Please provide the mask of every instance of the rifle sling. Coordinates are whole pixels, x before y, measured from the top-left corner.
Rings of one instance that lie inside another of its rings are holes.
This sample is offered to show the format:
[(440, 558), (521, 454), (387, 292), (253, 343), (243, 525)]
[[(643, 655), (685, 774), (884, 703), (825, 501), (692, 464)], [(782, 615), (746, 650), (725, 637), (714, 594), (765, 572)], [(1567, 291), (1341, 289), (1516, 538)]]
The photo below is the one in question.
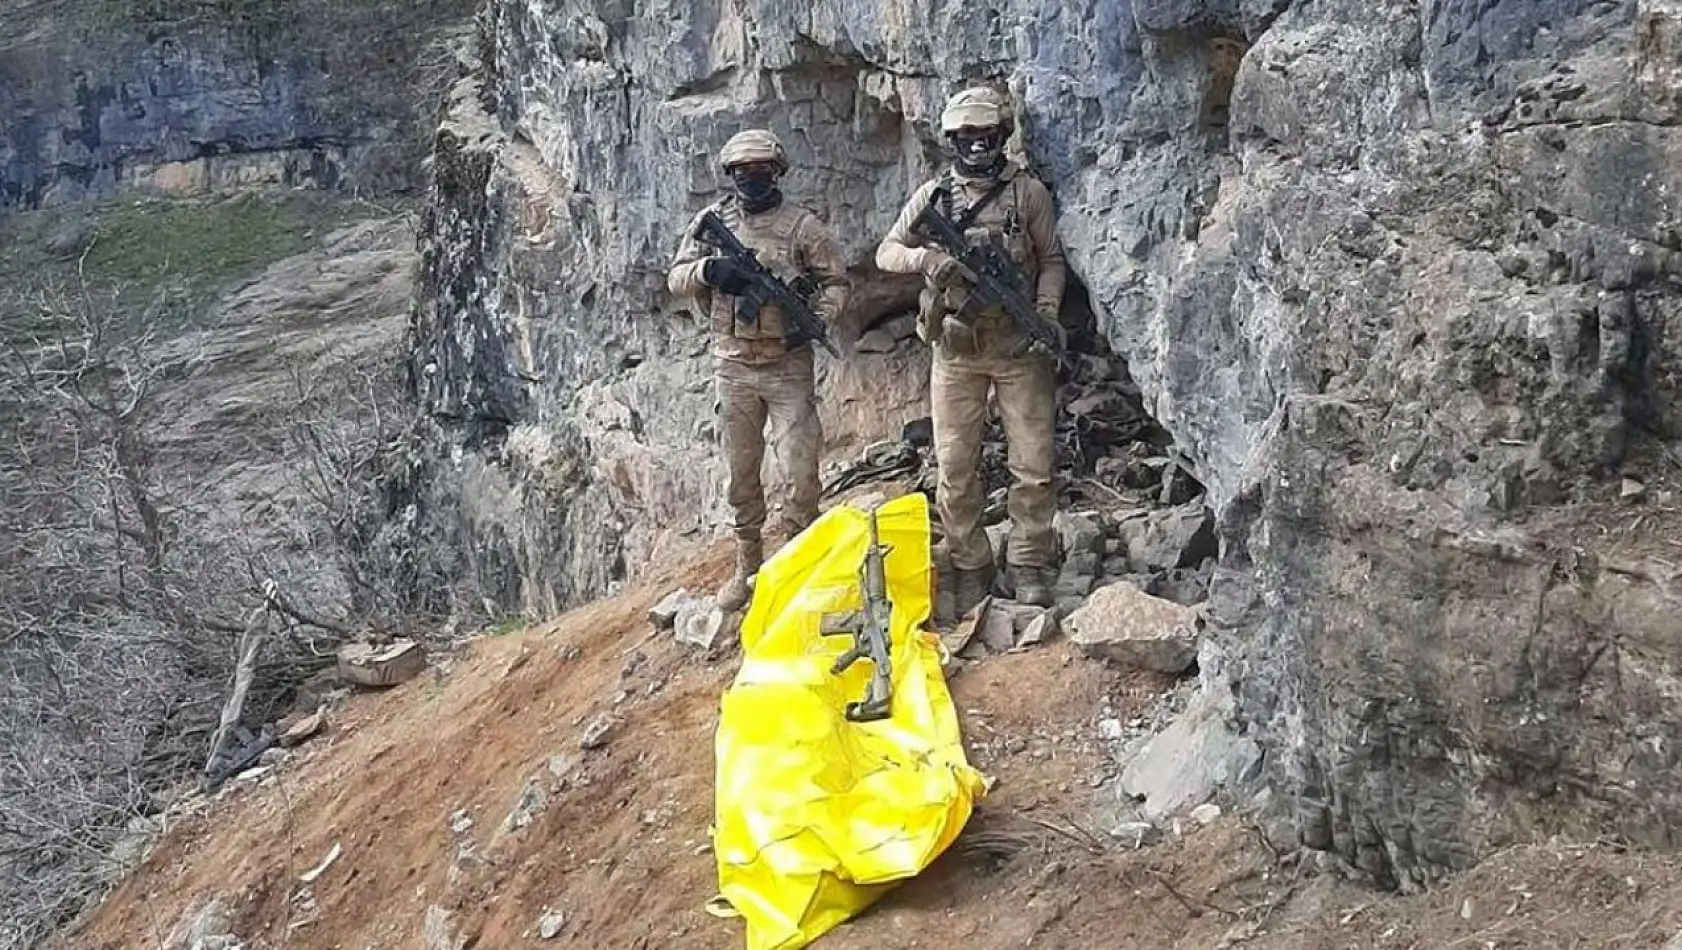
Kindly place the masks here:
[[(1000, 179), (973, 203), (956, 214), (947, 214), (948, 218), (960, 232), (967, 230), (981, 213), (989, 205), (1012, 183), (1008, 180)], [(942, 177), (937, 188), (937, 196), (944, 196), (946, 200), (941, 212), (950, 212), (950, 201), (954, 180), (949, 170)]]

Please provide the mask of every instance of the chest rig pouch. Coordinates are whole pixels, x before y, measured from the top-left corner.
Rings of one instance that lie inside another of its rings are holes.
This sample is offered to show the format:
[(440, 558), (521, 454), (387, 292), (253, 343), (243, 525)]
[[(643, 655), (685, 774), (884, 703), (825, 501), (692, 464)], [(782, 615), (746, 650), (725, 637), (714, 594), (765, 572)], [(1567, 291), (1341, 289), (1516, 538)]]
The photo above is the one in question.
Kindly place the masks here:
[[(990, 244), (1001, 248), (1020, 273), (1029, 262), (1029, 240), (1018, 209), (1016, 179), (1002, 180), (967, 207), (954, 214), (951, 207), (952, 178), (949, 171), (940, 181), (935, 200), (943, 200), (941, 213), (961, 229), (969, 246), (976, 247)], [(998, 308), (968, 310), (969, 290), (960, 283), (941, 289), (926, 287), (919, 299), (919, 332), (926, 342), (938, 343), (954, 355), (976, 356), (984, 347), (987, 339), (1010, 334), (1011, 326), (1008, 317)], [(1011, 193), (1008, 201), (996, 201), (1007, 191)]]
[[(744, 245), (754, 251), (757, 260), (804, 299), (810, 301), (817, 290), (817, 280), (806, 270), (798, 244), (798, 234), (806, 212), (786, 205), (765, 214), (745, 216), (734, 202), (727, 202), (719, 213)], [(755, 350), (764, 350), (766, 355), (786, 349), (791, 324), (779, 306), (768, 303), (753, 313), (747, 312), (747, 301), (743, 298), (715, 294), (711, 310), (712, 329), (715, 334), (736, 338)]]

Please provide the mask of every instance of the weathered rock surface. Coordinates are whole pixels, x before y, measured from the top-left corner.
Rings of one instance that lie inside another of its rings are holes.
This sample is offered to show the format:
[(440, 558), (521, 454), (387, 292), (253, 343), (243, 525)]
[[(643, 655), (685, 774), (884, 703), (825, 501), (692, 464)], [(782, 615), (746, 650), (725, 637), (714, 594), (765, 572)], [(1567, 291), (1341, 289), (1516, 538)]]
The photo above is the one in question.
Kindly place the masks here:
[(424, 86), (450, 54), (442, 38), (468, 20), (475, 0), (425, 0), (421, 2), (278, 0), (223, 6), (168, 0), (144, 4), (0, 0), (0, 211), (108, 194), (121, 184), (142, 184), (177, 192), (260, 184), (306, 185), (377, 193), (416, 188), (432, 111)]
[(649, 610), (649, 622), (659, 629), (671, 629), (676, 626), (679, 618), (696, 607), (701, 599), (692, 594), (684, 587), (667, 594)]
[(1125, 541), (1129, 566), (1136, 572), (1147, 573), (1196, 566), (1204, 560), (1217, 554), (1214, 514), (1200, 503), (1156, 511), (1144, 512), (1121, 523), (1120, 531)]
[(1108, 833), (1124, 847), (1136, 850), (1161, 841), (1161, 831), (1148, 822), (1121, 822)]
[(1131, 668), (1174, 674), (1185, 672), (1197, 660), (1198, 617), (1193, 609), (1149, 595), (1124, 581), (1103, 587), (1094, 592), (1084, 605), (1069, 615), (1065, 622), (1071, 642), (1088, 655)]
[[(1682, 817), (1673, 662), (1682, 634), (1662, 596), (1667, 571), (1611, 571), (1596, 510), (1565, 502), (1615, 502), (1622, 463), (1675, 436), (1676, 359), (1661, 342), (1682, 336), (1682, 96), (1677, 96), (1682, 9), (1661, 0), (1492, 0), (1488, 3), (1246, 0), (904, 5), (861, 0), (727, 6), (662, 0), (630, 10), (575, 0), (549, 5), (489, 0), (482, 19), (481, 70), (457, 86), (438, 146), (426, 241), (428, 294), (413, 323), (412, 373), (439, 440), (439, 461), (412, 480), (419, 515), (459, 525), (465, 561), (454, 570), (494, 600), (539, 613), (593, 592), (721, 521), (704, 341), (660, 284), (678, 229), (717, 190), (712, 151), (742, 124), (767, 123), (790, 143), (792, 198), (822, 206), (859, 274), (909, 186), (937, 161), (931, 120), (943, 95), (977, 75), (1003, 78), (1017, 97), (1025, 142), (1060, 203), (1062, 235), (1097, 322), (1206, 493), (1221, 561), (1208, 594), (1219, 618), (1201, 673), (1266, 755), (1265, 775), (1310, 845), (1334, 849), (1382, 883), (1403, 885), (1467, 863), (1505, 839), (1562, 828), (1607, 829), (1670, 844)], [(839, 449), (894, 434), (921, 397), (915, 348), (823, 364), (824, 418)], [(850, 323), (863, 327), (911, 299), (904, 286), (871, 277)], [(1648, 531), (1675, 531), (1674, 517), (1651, 511)]]
[(1077, 552), (1102, 555), (1105, 537), (1103, 528), (1095, 514), (1059, 511), (1054, 518), (1054, 527), (1058, 535), (1060, 548), (1065, 558)]
[(1138, 811), (1147, 821), (1156, 822), (1197, 807), (1224, 788), (1236, 787), (1254, 778), (1262, 762), (1262, 751), (1254, 739), (1233, 732), (1227, 721), (1233, 710), (1230, 696), (1207, 692), (1199, 694), (1167, 729), (1143, 743), (1128, 755), (1120, 779), (1120, 791), (1137, 802)]
[(681, 642), (708, 651), (720, 645), (722, 638), (733, 635), (740, 616), (725, 613), (710, 597), (694, 603), (681, 612), (676, 619), (676, 638)]

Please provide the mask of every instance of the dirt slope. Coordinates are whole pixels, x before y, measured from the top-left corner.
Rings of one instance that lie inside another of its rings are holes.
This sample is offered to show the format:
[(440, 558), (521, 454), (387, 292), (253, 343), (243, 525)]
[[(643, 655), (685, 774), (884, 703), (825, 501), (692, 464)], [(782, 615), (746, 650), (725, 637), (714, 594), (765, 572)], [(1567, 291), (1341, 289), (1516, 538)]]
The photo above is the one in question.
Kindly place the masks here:
[[(741, 925), (702, 912), (717, 883), (706, 836), (712, 808), (712, 738), (720, 693), (734, 669), (733, 656), (708, 662), (651, 631), (644, 618), (649, 605), (674, 584), (709, 584), (721, 579), (725, 562), (719, 549), (705, 562), (523, 633), (479, 640), (447, 666), (384, 694), (358, 697), (337, 714), (330, 730), (259, 785), (180, 822), (66, 947), (106, 950), (190, 946), (189, 931), (235, 934), (244, 948), (387, 948), (738, 948)], [(826, 950), (901, 948), (1195, 948), (1660, 947), (1682, 923), (1682, 875), (1674, 863), (1596, 848), (1514, 850), (1435, 895), (1385, 899), (1312, 874), (1269, 852), (1257, 834), (1229, 818), (1136, 853), (1105, 842), (1096, 823), (1106, 770), (1094, 722), (1100, 697), (1107, 694), (1121, 717), (1141, 708), (1163, 684), (1128, 680), (1058, 644), (969, 666), (952, 680), (972, 760), (999, 782), (955, 848), (924, 875), (818, 944)], [(604, 713), (615, 722), (600, 748), (580, 749), (580, 737)], [(338, 844), (341, 854), (310, 885), (299, 879)], [(552, 912), (563, 922), (552, 940), (538, 937), (539, 921)]]

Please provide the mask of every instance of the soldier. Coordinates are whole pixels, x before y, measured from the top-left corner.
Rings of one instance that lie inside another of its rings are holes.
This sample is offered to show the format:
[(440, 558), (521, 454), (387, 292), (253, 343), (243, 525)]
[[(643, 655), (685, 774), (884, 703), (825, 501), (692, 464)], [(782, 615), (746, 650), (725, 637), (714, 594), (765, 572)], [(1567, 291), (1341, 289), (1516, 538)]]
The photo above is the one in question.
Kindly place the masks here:
[(966, 319), (959, 314), (975, 274), (911, 227), (943, 184), (953, 206), (940, 209), (972, 242), (999, 240), (1018, 269), (1039, 316), (1054, 328), (1060, 342), (1066, 337), (1057, 317), (1065, 287), (1065, 263), (1049, 192), (1042, 183), (1003, 155), (1011, 119), (999, 94), (986, 87), (965, 89), (949, 99), (941, 116), (941, 128), (954, 153), (950, 168), (915, 191), (877, 250), (876, 264), (883, 271), (924, 275), (917, 332), (932, 348), (931, 404), (938, 471), (936, 504), (955, 572), (954, 601), (960, 617), (978, 603), (992, 586), (994, 562), (980, 519), (985, 498), (978, 471), (990, 389), (996, 398), (1008, 442), (1008, 466), (1013, 477), (1007, 505), (1012, 527), (1007, 559), (1019, 602), (1050, 606), (1056, 543), (1052, 525), (1055, 498), (1052, 486), (1055, 367), (1051, 357), (1032, 351), (1013, 357), (1023, 339), (1001, 308), (985, 308)]
[[(745, 288), (745, 273), (726, 256), (708, 256), (709, 249), (694, 237), (695, 221), (686, 232), (667, 279), (672, 294), (692, 299), (711, 324), (722, 441), (728, 465), (727, 499), (733, 511), (737, 551), (735, 571), (721, 589), (717, 600), (724, 610), (739, 610), (749, 600), (749, 581), (761, 565), (767, 508), (761, 474), (769, 422), (771, 444), (791, 482), (780, 529), (790, 538), (817, 518), (820, 490), (818, 466), (822, 437), (814, 387), (814, 358), (810, 341), (789, 338), (787, 317), (774, 304), (763, 307), (754, 318), (738, 319), (735, 304)], [(789, 167), (784, 148), (770, 131), (750, 128), (735, 135), (720, 149), (719, 162), (734, 186), (731, 193), (710, 207), (766, 268), (791, 286), (815, 285), (813, 309), (832, 326), (844, 307), (849, 292), (841, 252), (831, 232), (812, 211), (784, 202), (778, 183)]]

